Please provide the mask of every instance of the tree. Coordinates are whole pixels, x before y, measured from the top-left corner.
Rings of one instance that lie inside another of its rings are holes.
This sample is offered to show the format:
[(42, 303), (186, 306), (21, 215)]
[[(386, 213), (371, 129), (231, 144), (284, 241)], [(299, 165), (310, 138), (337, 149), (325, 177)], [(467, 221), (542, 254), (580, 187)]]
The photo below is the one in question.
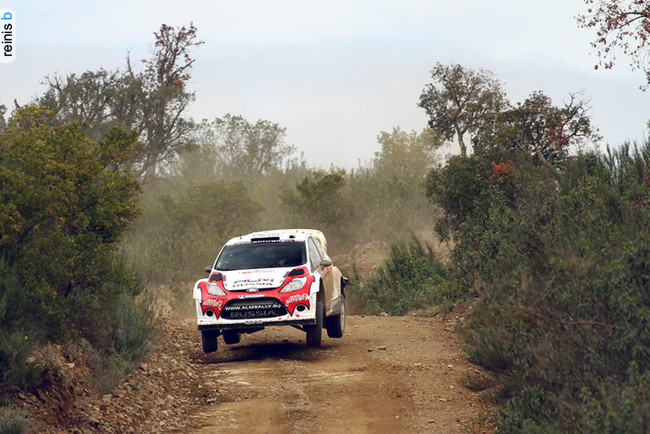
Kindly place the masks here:
[(634, 69), (638, 68), (645, 72), (647, 84), (641, 87), (645, 89), (650, 83), (650, 65), (647, 61), (647, 49), (650, 42), (650, 3), (645, 0), (584, 0), (588, 6), (587, 14), (579, 15), (577, 19), (579, 26), (583, 28), (592, 28), (596, 30), (596, 38), (591, 44), (597, 51), (600, 60), (596, 67), (602, 66), (608, 69), (612, 68), (616, 59), (616, 48), (621, 49), (624, 53), (632, 58), (630, 66)]
[(138, 117), (141, 108), (136, 103), (139, 99), (137, 95), (138, 90), (143, 84), (138, 81), (135, 86), (130, 85), (128, 78), (124, 73), (118, 70), (110, 71), (101, 68), (96, 71), (86, 71), (80, 74), (71, 73), (64, 77), (58, 76), (46, 77), (48, 88), (44, 94), (37, 100), (37, 104), (56, 114), (56, 119), (66, 123), (83, 124), (86, 135), (93, 140), (100, 142), (113, 127), (129, 130), (135, 129), (133, 121)]
[(6, 105), (0, 104), (0, 132), (5, 128), (6, 124), (5, 115), (7, 111)]
[[(144, 62), (147, 66), (143, 76), (142, 119), (138, 129), (143, 141), (146, 145), (139, 166), (138, 174), (145, 182), (158, 176), (166, 164), (174, 160), (180, 151), (192, 147), (191, 134), (194, 130), (194, 125), (192, 120), (183, 116), (189, 104), (195, 100), (195, 93), (186, 91), (186, 85), (191, 77), (189, 71), (195, 60), (188, 54), (191, 49), (201, 45), (204, 41), (196, 41), (197, 29), (193, 24), (176, 28), (162, 24), (159, 32), (155, 33), (155, 47), (152, 58)], [(129, 76), (134, 76), (129, 64)]]
[(374, 168), (384, 176), (398, 176), (402, 181), (411, 184), (421, 182), (427, 171), (436, 161), (435, 152), (442, 144), (442, 138), (434, 130), (426, 129), (419, 134), (414, 131), (407, 132), (395, 127), (391, 133), (383, 131), (378, 135), (378, 141), (381, 146), (381, 151), (375, 153)]
[(176, 28), (163, 23), (159, 31), (154, 33), (155, 39), (155, 47), (152, 58), (144, 61), (147, 65), (147, 71), (151, 76), (150, 81), (156, 85), (155, 87), (173, 87), (183, 90), (191, 77), (189, 70), (195, 61), (188, 53), (192, 48), (203, 44), (203, 41), (196, 41), (197, 29), (191, 22), (189, 27), (184, 26)]
[(295, 190), (286, 190), (279, 196), (283, 203), (291, 209), (309, 226), (315, 226), (321, 224), (335, 224), (340, 222), (344, 215), (345, 204), (340, 191), (345, 186), (345, 171), (341, 170), (327, 174), (321, 171), (314, 171), (311, 175), (304, 178), (300, 183), (296, 185)]
[(201, 125), (200, 136), (201, 147), (204, 152), (211, 154), (214, 161), (214, 169), (220, 174), (235, 178), (252, 174), (268, 174), (275, 170), (279, 170), (283, 162), (287, 160), (295, 151), (295, 147), (288, 145), (284, 143), (286, 129), (281, 127), (276, 123), (264, 120), (259, 120), (254, 124), (240, 116), (226, 114), (223, 118), (217, 118), (210, 123), (205, 122)]
[(590, 120), (588, 101), (581, 99), (579, 94), (570, 94), (567, 102), (561, 107), (554, 106), (550, 98), (541, 92), (534, 92), (523, 103), (495, 115), (491, 122), (482, 124), (473, 139), (474, 149), (480, 152), (503, 151), (507, 152), (519, 151), (529, 155), (539, 163), (550, 165), (558, 165), (563, 161), (571, 147), (578, 147), (587, 143), (598, 141), (599, 137)]
[(206, 265), (210, 264), (215, 258), (221, 245), (234, 235), (246, 233), (253, 230), (264, 207), (261, 203), (251, 197), (242, 182), (227, 183), (222, 181), (189, 186), (177, 201), (167, 195), (159, 197), (168, 218), (169, 225), (157, 224), (145, 229), (147, 234), (152, 234), (151, 241), (153, 245), (150, 254), (157, 258), (154, 267), (163, 269), (152, 280), (158, 283), (177, 284), (186, 282)]
[(138, 202), (139, 186), (130, 176), (128, 162), (133, 156), (137, 142), (134, 134), (113, 129), (100, 143), (89, 140), (78, 125), (51, 126), (59, 123), (53, 113), (36, 106), (28, 106), (17, 110), (0, 136), (0, 256), (10, 258), (17, 271), (28, 320), (44, 325), (51, 334), (65, 329), (70, 323), (82, 318), (92, 325), (84, 331), (91, 334), (101, 328), (107, 311), (101, 303), (108, 303), (115, 292), (123, 290), (113, 279), (122, 279), (114, 272), (115, 250), (128, 223), (139, 213)]
[(48, 89), (36, 102), (52, 111), (65, 123), (79, 123), (85, 125), (87, 135), (93, 140), (100, 141), (115, 127), (136, 132), (144, 145), (134, 157), (132, 167), (135, 176), (144, 182), (148, 182), (164, 172), (181, 151), (192, 147), (192, 135), (195, 127), (193, 121), (185, 115), (188, 106), (195, 98), (194, 93), (187, 91), (186, 85), (190, 78), (189, 71), (194, 61), (190, 54), (190, 50), (204, 43), (196, 40), (198, 30), (193, 25), (176, 28), (163, 24), (158, 32), (154, 32), (155, 42), (151, 58), (143, 61), (146, 70), (139, 72), (135, 71), (128, 57), (125, 69), (113, 71), (101, 69), (80, 74), (71, 73), (64, 77), (56, 76), (46, 77)]
[(499, 82), (491, 72), (481, 69), (477, 71), (456, 64), (444, 65), (438, 62), (431, 72), (433, 82), (426, 85), (420, 97), (419, 106), (425, 109), (429, 117), (428, 126), (442, 133), (447, 140), (451, 140), (456, 135), (461, 151), (461, 156), (467, 156), (467, 149), (464, 139), (465, 134), (475, 132), (483, 122), (489, 119), (492, 115), (501, 111), (507, 104), (504, 93)]

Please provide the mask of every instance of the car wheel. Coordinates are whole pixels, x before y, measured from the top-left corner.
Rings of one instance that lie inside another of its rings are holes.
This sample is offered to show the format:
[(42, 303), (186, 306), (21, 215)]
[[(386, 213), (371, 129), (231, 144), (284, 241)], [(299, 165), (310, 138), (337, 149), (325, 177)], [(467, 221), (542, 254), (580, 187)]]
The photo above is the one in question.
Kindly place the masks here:
[(314, 325), (306, 326), (306, 342), (308, 346), (321, 346), (323, 323), (323, 306), (321, 301), (317, 301), (316, 308), (316, 324)]
[(345, 297), (343, 297), (340, 315), (332, 316), (326, 318), (326, 325), (327, 333), (328, 337), (333, 338), (342, 338), (344, 333), (346, 320), (345, 301)]
[(206, 330), (201, 332), (201, 338), (203, 351), (206, 353), (211, 353), (217, 351), (218, 345), (217, 340), (218, 332), (213, 330)]
[(240, 341), (240, 333), (236, 330), (226, 330), (224, 331), (223, 332), (223, 338), (225, 343), (229, 345), (238, 344)]

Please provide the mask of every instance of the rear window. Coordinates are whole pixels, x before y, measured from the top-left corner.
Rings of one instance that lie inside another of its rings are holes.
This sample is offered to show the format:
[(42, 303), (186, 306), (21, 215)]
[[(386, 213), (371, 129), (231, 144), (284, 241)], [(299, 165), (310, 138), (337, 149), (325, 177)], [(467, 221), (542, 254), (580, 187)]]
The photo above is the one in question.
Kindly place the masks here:
[(305, 243), (301, 242), (258, 242), (249, 244), (237, 244), (224, 247), (215, 264), (215, 269), (225, 271), (264, 268), (295, 267), (306, 263), (306, 258)]

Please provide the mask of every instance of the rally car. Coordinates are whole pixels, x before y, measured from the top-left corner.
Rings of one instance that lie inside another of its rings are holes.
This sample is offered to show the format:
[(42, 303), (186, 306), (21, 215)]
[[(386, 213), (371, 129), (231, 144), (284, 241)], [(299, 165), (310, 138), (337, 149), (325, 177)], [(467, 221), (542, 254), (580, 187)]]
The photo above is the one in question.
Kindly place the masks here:
[(216, 351), (218, 346), (217, 338), (221, 334), (226, 345), (240, 343), (240, 334), (258, 332), (268, 326), (292, 326), (306, 332), (306, 344), (312, 346), (320, 346), (324, 327), (331, 338), (342, 338), (345, 327), (345, 295), (344, 290), (347, 280), (327, 255), (327, 242), (322, 232), (315, 230), (296, 229), (259, 232), (233, 238), (224, 245), (213, 265), (205, 268), (210, 277), (196, 281), (192, 294), (196, 304), (197, 322), (201, 337), (203, 352), (210, 353)]

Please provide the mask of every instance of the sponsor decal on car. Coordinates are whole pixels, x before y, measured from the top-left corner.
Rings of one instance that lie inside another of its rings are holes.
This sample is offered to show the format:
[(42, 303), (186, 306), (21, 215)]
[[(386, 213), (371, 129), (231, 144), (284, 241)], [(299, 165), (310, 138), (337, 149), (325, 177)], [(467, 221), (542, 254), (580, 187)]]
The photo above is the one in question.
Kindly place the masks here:
[(258, 309), (260, 310), (237, 311), (231, 312), (230, 317), (232, 319), (238, 319), (259, 318), (263, 318), (272, 317), (277, 315), (276, 311), (272, 309)]
[(251, 299), (262, 298), (266, 298), (266, 295), (264, 294), (242, 294), (244, 295), (240, 295), (236, 298), (241, 299)]
[(220, 310), (223, 304), (223, 302), (222, 300), (206, 299), (208, 300), (204, 300), (202, 304), (205, 306), (217, 307), (216, 308)]
[(228, 305), (222, 310), (227, 311), (232, 311), (253, 310), (258, 309), (275, 308), (279, 308), (283, 306), (277, 301), (273, 301), (269, 302), (261, 302), (257, 304), (235, 305)]
[(309, 300), (309, 296), (306, 292), (302, 294), (296, 294), (291, 296), (285, 301), (285, 305), (287, 305), (301, 301), (305, 301)]
[(232, 289), (242, 288), (255, 286), (256, 287), (270, 287), (274, 286), (274, 280), (270, 278), (260, 278), (258, 279), (246, 279), (242, 280), (234, 281), (232, 285)]

